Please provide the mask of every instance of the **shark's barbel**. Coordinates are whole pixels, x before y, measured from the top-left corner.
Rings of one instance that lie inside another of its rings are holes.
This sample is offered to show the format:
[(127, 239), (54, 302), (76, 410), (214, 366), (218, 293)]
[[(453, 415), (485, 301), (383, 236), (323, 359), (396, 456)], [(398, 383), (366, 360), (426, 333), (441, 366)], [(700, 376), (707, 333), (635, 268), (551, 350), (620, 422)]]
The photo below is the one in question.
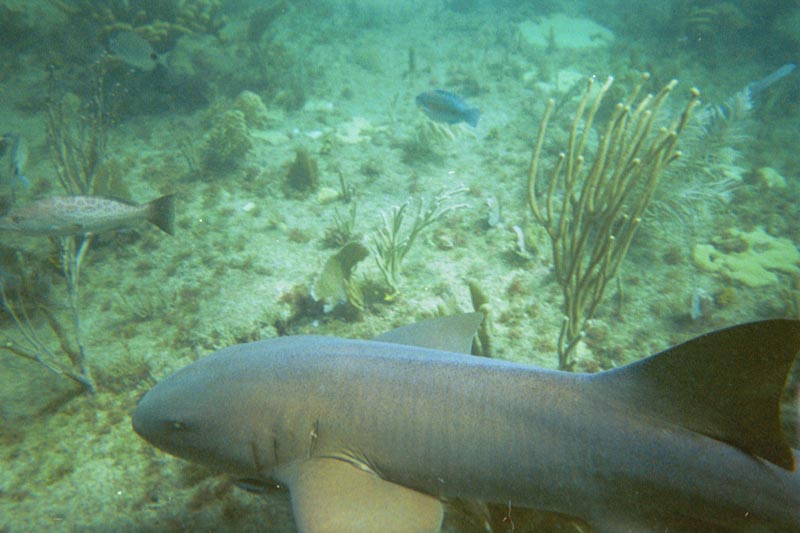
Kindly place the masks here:
[(442, 499), (458, 498), (540, 509), (576, 517), (601, 532), (695, 530), (703, 525), (737, 531), (800, 531), (800, 476), (796, 468), (798, 457), (780, 431), (779, 398), (791, 365), (800, 348), (800, 321), (774, 320), (745, 324), (707, 334), (630, 365), (593, 375), (561, 372), (466, 355), (481, 315), (469, 314), (426, 321), (394, 330), (370, 341), (312, 336), (285, 337), (229, 347), (191, 364), (160, 382), (141, 399), (133, 415), (133, 429), (154, 445), (174, 455), (210, 466), (250, 481), (275, 479), (289, 488), (297, 527), (302, 531), (438, 531), (443, 517)]

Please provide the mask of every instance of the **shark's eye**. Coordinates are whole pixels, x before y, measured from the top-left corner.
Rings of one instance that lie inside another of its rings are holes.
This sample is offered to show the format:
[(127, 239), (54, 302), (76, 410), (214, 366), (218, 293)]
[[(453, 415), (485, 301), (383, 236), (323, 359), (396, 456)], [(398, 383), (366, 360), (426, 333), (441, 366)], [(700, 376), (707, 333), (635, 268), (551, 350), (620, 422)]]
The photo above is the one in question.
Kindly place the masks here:
[(188, 429), (188, 425), (180, 421), (175, 420), (171, 420), (165, 422), (166, 429), (170, 431), (184, 431)]

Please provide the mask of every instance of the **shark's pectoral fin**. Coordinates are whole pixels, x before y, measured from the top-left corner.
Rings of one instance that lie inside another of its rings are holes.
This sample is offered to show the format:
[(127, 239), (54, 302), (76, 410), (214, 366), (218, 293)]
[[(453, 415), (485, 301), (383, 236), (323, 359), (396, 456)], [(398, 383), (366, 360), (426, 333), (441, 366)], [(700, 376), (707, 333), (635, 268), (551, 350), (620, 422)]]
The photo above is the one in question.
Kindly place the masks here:
[(440, 531), (443, 514), (443, 504), (433, 497), (384, 480), (374, 474), (345, 461), (331, 458), (314, 458), (292, 466), (287, 475), (282, 476), (289, 487), (294, 515), (299, 532), (372, 532), (376, 531), (411, 532)]

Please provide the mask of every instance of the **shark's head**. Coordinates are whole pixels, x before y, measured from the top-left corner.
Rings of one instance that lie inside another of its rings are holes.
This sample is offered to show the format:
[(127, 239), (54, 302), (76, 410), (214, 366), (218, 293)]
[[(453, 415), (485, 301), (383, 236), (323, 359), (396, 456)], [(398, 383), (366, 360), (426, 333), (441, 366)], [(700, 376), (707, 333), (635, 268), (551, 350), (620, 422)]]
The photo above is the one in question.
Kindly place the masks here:
[(239, 345), (202, 359), (184, 368), (160, 382), (141, 398), (132, 414), (132, 425), (137, 434), (155, 446), (177, 457), (200, 463), (225, 472), (246, 476), (257, 476), (273, 466), (275, 454), (271, 447), (274, 439), (270, 438), (271, 420), (274, 410), (270, 404), (261, 402), (257, 392), (259, 388), (247, 385), (258, 383), (268, 388), (270, 383), (268, 369), (254, 363), (254, 350), (246, 351), (251, 345)]
[[(355, 356), (363, 355), (364, 345), (354, 341), (314, 336), (290, 336), (231, 346), (188, 365), (160, 382), (141, 398), (132, 416), (133, 429), (144, 439), (167, 453), (223, 471), (251, 479), (276, 474), (277, 467), (306, 456), (320, 416), (330, 408), (329, 396), (339, 394), (334, 378), (341, 375), (341, 369), (318, 370), (320, 365), (337, 365), (334, 353)], [(483, 316), (477, 313), (442, 318), (396, 329), (376, 338), (381, 342), (469, 353), (473, 336)], [(315, 372), (324, 372), (324, 379), (308, 377)]]

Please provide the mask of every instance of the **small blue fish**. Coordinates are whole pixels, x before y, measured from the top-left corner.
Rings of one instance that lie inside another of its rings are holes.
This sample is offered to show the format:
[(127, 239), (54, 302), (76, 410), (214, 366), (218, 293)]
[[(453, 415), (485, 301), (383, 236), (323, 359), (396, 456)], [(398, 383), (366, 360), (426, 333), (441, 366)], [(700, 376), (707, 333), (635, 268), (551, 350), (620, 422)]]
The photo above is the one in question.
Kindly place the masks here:
[(432, 91), (423, 92), (416, 97), (416, 103), (428, 117), (434, 121), (450, 124), (456, 124), (461, 122), (465, 122), (473, 127), (477, 126), (480, 116), (480, 111), (477, 107), (470, 108), (463, 99), (456, 95), (447, 91), (437, 89)]

